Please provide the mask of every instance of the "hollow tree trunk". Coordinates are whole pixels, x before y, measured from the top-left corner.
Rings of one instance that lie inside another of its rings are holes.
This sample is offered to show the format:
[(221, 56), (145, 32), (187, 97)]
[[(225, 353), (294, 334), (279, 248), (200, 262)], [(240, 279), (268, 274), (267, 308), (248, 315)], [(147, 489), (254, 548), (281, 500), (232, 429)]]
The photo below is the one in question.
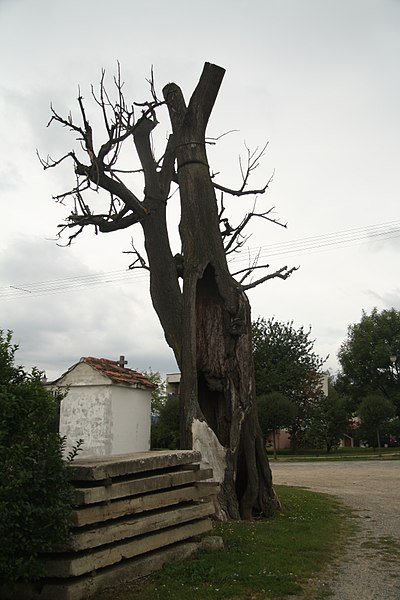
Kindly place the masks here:
[(215, 479), (219, 481), (221, 490), (219, 495), (220, 517), (248, 519), (266, 513), (275, 499), (270, 468), (266, 456), (256, 411), (254, 376), (252, 356), (250, 305), (244, 292), (229, 273), (221, 235), (215, 193), (209, 171), (205, 146), (205, 129), (225, 71), (217, 66), (206, 63), (202, 75), (187, 108), (180, 88), (174, 84), (167, 85), (163, 91), (168, 107), (175, 140), (181, 204), (181, 218), (180, 229), (184, 265), (183, 278), (182, 346), (178, 362), (182, 373), (181, 394), (183, 409), (182, 439), (184, 447), (199, 449), (203, 457), (213, 466)]

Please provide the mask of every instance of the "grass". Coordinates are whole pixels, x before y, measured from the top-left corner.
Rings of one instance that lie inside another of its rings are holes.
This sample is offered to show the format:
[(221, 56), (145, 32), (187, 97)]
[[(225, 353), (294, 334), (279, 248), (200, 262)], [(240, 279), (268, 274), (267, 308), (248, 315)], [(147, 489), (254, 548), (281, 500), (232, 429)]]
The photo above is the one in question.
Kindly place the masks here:
[[(328, 453), (323, 449), (303, 450), (299, 450), (295, 452), (291, 450), (277, 450), (277, 456), (278, 460), (285, 461), (295, 461), (299, 462), (316, 461), (334, 461), (343, 460), (347, 461), (358, 460), (400, 460), (400, 447), (388, 448), (381, 448), (382, 457), (378, 457), (378, 450), (371, 448), (366, 448), (354, 447), (352, 448), (338, 448)], [(270, 454), (268, 459), (273, 460)]]
[(284, 510), (271, 519), (254, 522), (215, 523), (214, 533), (223, 537), (226, 549), (219, 552), (201, 554), (192, 560), (168, 565), (163, 571), (120, 592), (116, 590), (99, 596), (98, 600), (188, 600), (228, 599), (232, 600), (282, 598), (296, 595), (305, 598), (314, 578), (327, 566), (339, 551), (342, 538), (351, 531), (353, 526), (347, 518), (349, 510), (333, 497), (297, 488), (276, 486)]

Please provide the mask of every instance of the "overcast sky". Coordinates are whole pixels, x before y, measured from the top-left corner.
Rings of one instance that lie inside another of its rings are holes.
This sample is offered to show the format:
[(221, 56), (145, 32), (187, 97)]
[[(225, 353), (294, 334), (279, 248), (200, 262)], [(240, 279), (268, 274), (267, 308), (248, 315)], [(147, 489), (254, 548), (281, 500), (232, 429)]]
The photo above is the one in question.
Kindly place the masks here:
[[(288, 281), (275, 280), (249, 292), (253, 316), (294, 321), (295, 327), (311, 325), (317, 353), (330, 356), (325, 366), (337, 369), (336, 353), (350, 324), (360, 320), (362, 309), (400, 307), (400, 288), (398, 277), (400, 222), (398, 215), (400, 179), (400, 0), (220, 0), (186, 1), (86, 0), (0, 0), (0, 138), (1, 142), (0, 181), (1, 222), (0, 253), (0, 328), (14, 330), (14, 340), (20, 345), (17, 362), (44, 370), (54, 379), (84, 355), (117, 359), (123, 353), (130, 367), (168, 372), (177, 369), (151, 305), (146, 274), (127, 271), (131, 235), (140, 245), (140, 232), (135, 230), (96, 236), (88, 230), (69, 249), (55, 245), (57, 226), (68, 214), (69, 208), (55, 203), (51, 197), (70, 188), (75, 183), (71, 164), (44, 173), (36, 156), (36, 148), (45, 156), (60, 157), (74, 147), (74, 135), (59, 127), (45, 128), (50, 116), (50, 101), (63, 116), (76, 111), (77, 86), (89, 103), (91, 84), (97, 85), (104, 67), (111, 84), (119, 60), (128, 98), (139, 102), (148, 98), (148, 78), (153, 64), (158, 91), (171, 80), (180, 85), (188, 99), (207, 60), (227, 69), (207, 134), (213, 137), (237, 129), (210, 150), (210, 162), (221, 183), (233, 187), (239, 183), (238, 156), (247, 147), (270, 145), (254, 177), (255, 188), (275, 174), (267, 194), (258, 200), (259, 210), (274, 207), (274, 216), (289, 225), (286, 229), (263, 222), (256, 223), (249, 244), (252, 256), (258, 247), (273, 269), (284, 265), (301, 267)], [(232, 224), (252, 205), (240, 199), (225, 200)], [(176, 224), (177, 199), (171, 202), (171, 224)], [(168, 134), (167, 124), (160, 123), (159, 140)]]

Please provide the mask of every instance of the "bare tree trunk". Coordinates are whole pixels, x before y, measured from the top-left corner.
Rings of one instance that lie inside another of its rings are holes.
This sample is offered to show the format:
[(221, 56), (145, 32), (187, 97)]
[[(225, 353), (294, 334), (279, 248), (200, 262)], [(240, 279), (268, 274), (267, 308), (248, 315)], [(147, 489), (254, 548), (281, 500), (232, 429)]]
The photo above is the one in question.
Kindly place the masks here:
[(175, 139), (181, 204), (181, 234), (184, 266), (182, 338), (182, 351), (179, 361), (182, 373), (181, 395), (183, 404), (182, 440), (184, 447), (198, 449), (214, 469), (214, 475), (222, 487), (219, 496), (221, 518), (248, 519), (267, 512), (275, 500), (270, 469), (265, 452), (255, 406), (255, 391), (252, 355), (250, 307), (246, 296), (229, 272), (221, 236), (214, 188), (210, 176), (205, 147), (205, 129), (225, 71), (207, 63), (187, 108), (180, 90), (175, 84), (170, 84), (162, 90), (168, 106)]

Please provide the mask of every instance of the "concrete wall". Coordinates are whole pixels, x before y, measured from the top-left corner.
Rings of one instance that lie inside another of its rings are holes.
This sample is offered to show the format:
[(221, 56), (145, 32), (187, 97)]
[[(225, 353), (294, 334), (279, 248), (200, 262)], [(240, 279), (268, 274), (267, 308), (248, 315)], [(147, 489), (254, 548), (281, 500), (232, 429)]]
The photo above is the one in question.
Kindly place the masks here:
[(181, 373), (179, 372), (177, 373), (172, 373), (166, 374), (166, 390), (167, 394), (171, 394), (178, 395), (180, 394), (180, 389)]
[(151, 406), (151, 391), (142, 389), (134, 389), (121, 386), (112, 386), (112, 396), (111, 403), (112, 419), (113, 423), (112, 428), (112, 448), (111, 453), (116, 454), (145, 451), (150, 449)]
[[(276, 431), (276, 449), (279, 450), (286, 449), (290, 449), (291, 445), (290, 440), (290, 435), (286, 429)], [(273, 448), (273, 436), (271, 432), (267, 437), (266, 444), (269, 451)]]
[(150, 449), (151, 403), (151, 391), (113, 383), (106, 377), (85, 363), (80, 363), (57, 382), (60, 388), (69, 387), (66, 397), (62, 400), (60, 410), (60, 436), (66, 436), (66, 452), (67, 454), (80, 438), (84, 440), (79, 457), (97, 456), (146, 451)]
[(80, 438), (84, 440), (80, 456), (103, 455), (108, 455), (112, 453), (112, 443), (113, 439), (112, 428), (112, 413), (111, 386), (99, 385), (82, 386), (84, 385), (70, 387), (66, 397), (61, 401), (60, 418), (60, 435), (67, 437), (66, 452), (70, 450)]

